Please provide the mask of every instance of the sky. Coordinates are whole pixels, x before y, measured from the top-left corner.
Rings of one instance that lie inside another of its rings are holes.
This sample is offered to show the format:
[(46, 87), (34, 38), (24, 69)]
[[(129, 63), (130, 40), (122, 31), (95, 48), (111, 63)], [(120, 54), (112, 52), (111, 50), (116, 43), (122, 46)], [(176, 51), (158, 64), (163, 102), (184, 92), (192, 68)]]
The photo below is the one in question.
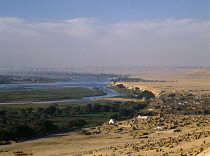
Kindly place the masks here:
[(0, 0), (0, 67), (66, 67), (103, 66), (210, 66), (210, 0), (109, 0)]

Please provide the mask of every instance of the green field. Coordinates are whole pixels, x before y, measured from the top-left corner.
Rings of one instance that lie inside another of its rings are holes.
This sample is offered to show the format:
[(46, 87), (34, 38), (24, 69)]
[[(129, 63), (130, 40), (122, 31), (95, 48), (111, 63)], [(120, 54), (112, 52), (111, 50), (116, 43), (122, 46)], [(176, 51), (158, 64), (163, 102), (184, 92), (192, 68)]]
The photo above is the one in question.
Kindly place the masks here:
[(81, 88), (77, 87), (79, 88), (71, 88), (53, 89), (41, 90), (23, 91), (18, 91), (4, 92), (0, 92), (0, 101), (1, 103), (12, 102), (23, 102), (50, 101), (58, 100), (73, 99), (81, 99), (84, 97), (97, 96), (102, 95), (106, 95), (106, 93), (102, 91), (97, 89), (93, 90), (91, 90), (87, 88)]
[(85, 127), (90, 127), (102, 124), (103, 123), (108, 122), (110, 118), (110, 115), (113, 114), (109, 112), (105, 112), (103, 113), (96, 113), (82, 114), (66, 116), (56, 117), (50, 118), (49, 120), (53, 122), (55, 125), (60, 126), (64, 126), (68, 120), (83, 119), (87, 122), (87, 126), (86, 124)]

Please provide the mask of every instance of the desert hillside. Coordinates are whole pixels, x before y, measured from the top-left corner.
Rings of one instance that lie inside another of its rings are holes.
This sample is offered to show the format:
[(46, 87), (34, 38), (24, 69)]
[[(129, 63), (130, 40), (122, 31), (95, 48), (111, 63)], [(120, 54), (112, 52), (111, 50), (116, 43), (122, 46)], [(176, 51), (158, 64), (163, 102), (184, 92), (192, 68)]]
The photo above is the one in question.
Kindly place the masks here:
[[(151, 91), (157, 95), (161, 92), (163, 93), (174, 92), (178, 91), (179, 92), (188, 91), (186, 92), (191, 92), (198, 95), (209, 93), (210, 93), (210, 69), (199, 69), (189, 72), (176, 74), (172, 74), (152, 75), (143, 75), (135, 76), (135, 78), (143, 78), (147, 80), (158, 80), (158, 82), (119, 82), (117, 83), (122, 83), (129, 88), (133, 88), (138, 87), (143, 89), (143, 90), (147, 89), (147, 90)], [(162, 81), (164, 82), (159, 82)]]
[(193, 78), (201, 78), (206, 79), (210, 78), (210, 69), (199, 69), (201, 70), (197, 70), (187, 73), (186, 76), (188, 76), (190, 79), (190, 77)]

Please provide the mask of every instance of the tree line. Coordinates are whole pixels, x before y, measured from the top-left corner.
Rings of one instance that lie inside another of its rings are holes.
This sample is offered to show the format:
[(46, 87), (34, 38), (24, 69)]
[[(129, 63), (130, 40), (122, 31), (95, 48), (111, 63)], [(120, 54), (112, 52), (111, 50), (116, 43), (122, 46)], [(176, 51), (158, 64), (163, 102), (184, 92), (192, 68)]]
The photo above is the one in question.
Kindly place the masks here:
[(139, 87), (135, 87), (135, 89), (128, 89), (122, 84), (117, 84), (116, 86), (112, 87), (111, 88), (122, 94), (126, 95), (129, 98), (134, 98), (139, 99), (146, 98), (144, 99), (148, 100), (152, 98), (155, 98), (155, 95), (151, 92), (147, 90), (141, 91)]
[[(128, 118), (138, 114), (138, 110), (147, 107), (148, 104), (145, 102), (138, 103), (134, 102), (108, 102), (105, 104), (98, 104), (98, 103), (82, 105), (66, 105), (65, 107), (61, 107), (57, 104), (53, 104), (46, 108), (41, 107), (37, 109), (29, 108), (25, 109), (21, 109), (17, 111), (11, 110), (0, 110), (0, 141), (9, 141), (13, 140), (15, 141), (21, 138), (26, 138), (44, 136), (52, 133), (63, 132), (69, 131), (81, 128), (88, 123), (85, 119), (79, 118), (74, 118), (71, 116), (78, 116), (84, 114), (111, 113), (110, 118), (118, 120)], [(62, 117), (66, 119), (66, 122), (63, 124), (54, 124), (52, 119), (58, 118), (62, 118)]]

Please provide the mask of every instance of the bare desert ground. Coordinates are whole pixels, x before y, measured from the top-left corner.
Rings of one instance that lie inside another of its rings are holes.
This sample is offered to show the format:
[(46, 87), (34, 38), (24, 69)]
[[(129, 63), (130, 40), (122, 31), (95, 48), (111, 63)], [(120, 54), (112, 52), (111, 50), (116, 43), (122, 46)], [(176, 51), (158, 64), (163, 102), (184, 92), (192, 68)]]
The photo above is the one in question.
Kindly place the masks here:
[(120, 83), (124, 84), (127, 88), (131, 89), (132, 88), (138, 87), (143, 90), (148, 90), (153, 92), (154, 94), (159, 95), (160, 93), (179, 92), (190, 92), (196, 95), (210, 94), (210, 69), (199, 69), (201, 70), (197, 70), (186, 73), (178, 74), (167, 74), (159, 75), (161, 74), (153, 75), (144, 75), (134, 76), (132, 77), (139, 78), (143, 78), (149, 80), (158, 80), (160, 81), (163, 80), (167, 82), (119, 82), (118, 81), (118, 85)]

